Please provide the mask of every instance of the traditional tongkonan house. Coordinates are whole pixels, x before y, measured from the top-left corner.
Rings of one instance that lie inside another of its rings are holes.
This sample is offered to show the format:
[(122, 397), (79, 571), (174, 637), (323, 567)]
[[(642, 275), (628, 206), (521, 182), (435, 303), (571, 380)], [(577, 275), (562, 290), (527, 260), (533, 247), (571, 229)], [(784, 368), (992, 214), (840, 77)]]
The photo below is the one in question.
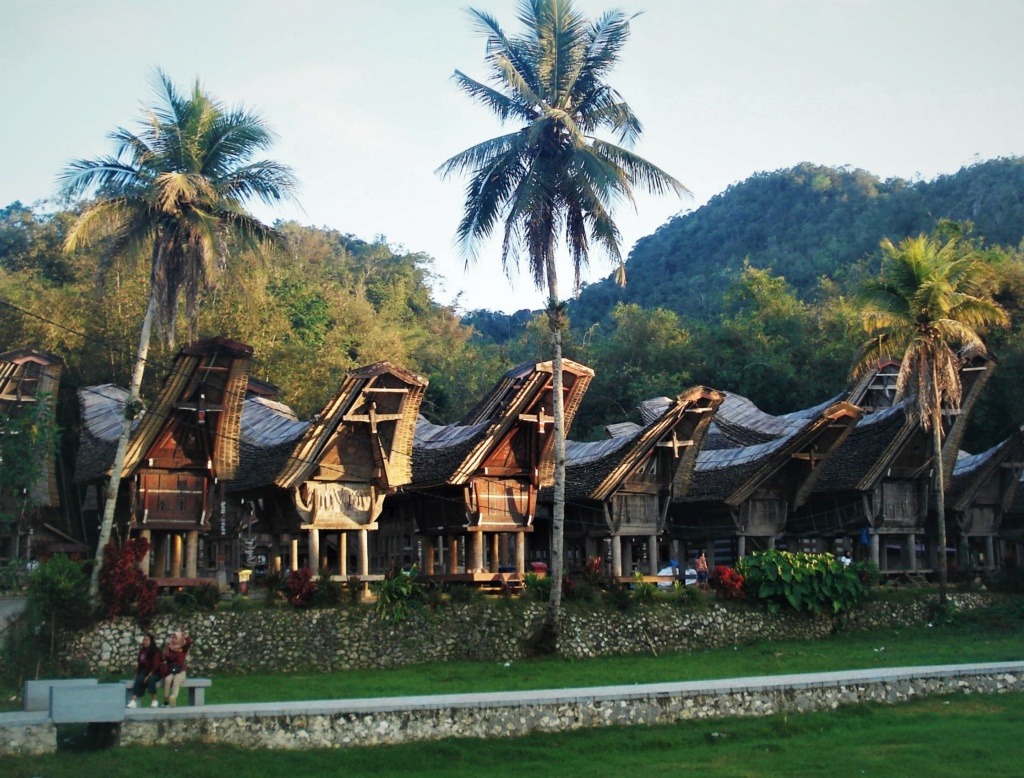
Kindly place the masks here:
[[(413, 482), (404, 491), (403, 500), (394, 502), (396, 509), (411, 507), (423, 542), (423, 573), (447, 575), (451, 580), (490, 581), (500, 572), (523, 574), (528, 556), (526, 536), (534, 532), (539, 490), (554, 483), (554, 449), (552, 365), (528, 363), (510, 370), (461, 422), (446, 426), (433, 425), (422, 418), (417, 422), (413, 461)], [(567, 431), (594, 374), (590, 368), (566, 359), (563, 363), (563, 389), (565, 424)], [(537, 561), (548, 561), (550, 542), (546, 536), (534, 543), (528, 557)], [(464, 553), (465, 563), (460, 562), (460, 549)]]
[(299, 567), (298, 549), (292, 549), (287, 533), (300, 523), (290, 496), (274, 482), (301, 436), (308, 430), (309, 422), (299, 420), (291, 408), (278, 400), (280, 391), (275, 385), (250, 377), (242, 410), (238, 465), (235, 478), (225, 483), (226, 509), (211, 528), (210, 536), (217, 539), (216, 550), (207, 549), (207, 564), (222, 569), (237, 570), (240, 576), (246, 571), (251, 575), (282, 574), (282, 553), (290, 551), (289, 566), (293, 571)]
[[(57, 396), (63, 364), (60, 358), (50, 353), (28, 347), (0, 354), (0, 435), (15, 435), (16, 420), (41, 414), (52, 421), (55, 416)], [(8, 493), (8, 489), (0, 490), (0, 512), (14, 517), (14, 521), (0, 532), (0, 558), (17, 558), (25, 553), (21, 537), (23, 533), (35, 544), (43, 539), (47, 523), (39, 514), (39, 508), (52, 520), (57, 519), (54, 510), (61, 505), (56, 472), (56, 453), (40, 463), (40, 475), (28, 488), (28, 493), (17, 496)]]
[[(123, 467), (121, 492), (115, 522), (122, 531), (135, 531), (151, 541), (153, 551), (141, 567), (162, 585), (187, 585), (198, 581), (200, 535), (206, 534), (226, 510), (224, 482), (235, 477), (239, 459), (240, 420), (252, 354), (251, 347), (222, 337), (194, 342), (180, 350), (155, 402), (144, 412), (131, 434)], [(112, 465), (127, 393), (110, 386), (80, 389), (83, 420), (83, 441), (75, 479), (84, 483), (106, 480)]]
[[(911, 399), (900, 398), (895, 387), (900, 363), (889, 360), (867, 374), (853, 389), (848, 399), (868, 412), (833, 457), (824, 466), (810, 503), (791, 523), (798, 534), (838, 538), (860, 537), (869, 547), (870, 558), (884, 572), (922, 572), (937, 567), (937, 549), (933, 527), (926, 538), (926, 524), (933, 501), (934, 458), (931, 433), (923, 431)], [(963, 401), (959, 412), (945, 410), (943, 455), (945, 483), (949, 483), (969, 412), (989, 376), (993, 362), (981, 353), (964, 355), (961, 371)], [(928, 540), (926, 565), (919, 563), (918, 554), (926, 550), (923, 540)]]
[[(715, 560), (715, 539), (735, 540), (735, 546), (724, 552), (740, 557), (751, 551), (775, 547), (777, 537), (790, 532), (787, 522), (793, 513), (806, 503), (829, 458), (845, 440), (861, 416), (860, 409), (848, 402), (834, 399), (810, 409), (782, 416), (767, 415), (742, 396), (728, 393), (718, 409), (695, 465), (691, 489), (676, 496), (670, 514), (669, 526), (673, 536), (707, 552), (709, 565), (726, 559)], [(687, 560), (693, 555), (687, 548)]]
[[(975, 455), (968, 455), (964, 452), (957, 458), (953, 471), (953, 477), (946, 494), (947, 516), (955, 518), (962, 537), (967, 541), (967, 558), (958, 554), (958, 566), (963, 572), (975, 567), (993, 572), (1007, 555), (1006, 540), (1020, 541), (1024, 526), (1018, 517), (1008, 518), (1024, 468), (1024, 426), (1005, 440), (986, 451)], [(1012, 557), (1015, 563), (1020, 561), (1015, 552)], [(962, 544), (956, 544), (959, 552)]]
[[(344, 579), (355, 573), (365, 582), (371, 577), (371, 554), (369, 533), (381, 531), (379, 519), (386, 497), (411, 480), (413, 440), (418, 411), (427, 385), (426, 379), (387, 361), (349, 371), (339, 390), (294, 447), (274, 483), (289, 494), (294, 505), (296, 521), (286, 528), (292, 545), (293, 568), (299, 554), (297, 534), (306, 532), (308, 566), (313, 574), (335, 572)], [(357, 533), (358, 553), (355, 569), (350, 570), (349, 533)]]
[[(609, 439), (595, 442), (566, 441), (567, 468), (565, 522), (565, 543), (568, 566), (579, 566), (594, 558), (609, 559), (608, 573), (617, 579), (633, 569), (634, 562), (643, 560), (642, 571), (654, 576), (675, 554), (659, 547), (666, 528), (667, 513), (674, 494), (688, 490), (698, 452), (716, 409), (724, 398), (721, 393), (698, 385), (673, 398), (661, 397), (646, 401), (638, 406), (643, 426), (628, 422), (608, 427)], [(550, 502), (551, 489), (545, 489), (541, 499)]]

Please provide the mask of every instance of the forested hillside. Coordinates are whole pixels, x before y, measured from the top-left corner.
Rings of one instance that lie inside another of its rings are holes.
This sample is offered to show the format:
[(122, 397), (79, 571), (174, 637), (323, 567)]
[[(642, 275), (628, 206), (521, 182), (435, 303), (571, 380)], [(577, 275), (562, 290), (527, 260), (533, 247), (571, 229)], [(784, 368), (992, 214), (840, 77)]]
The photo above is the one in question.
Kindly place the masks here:
[(883, 181), (865, 171), (822, 167), (805, 163), (792, 169), (758, 174), (727, 189), (698, 210), (675, 218), (635, 244), (627, 263), (627, 286), (621, 289), (610, 278), (586, 287), (571, 310), (578, 327), (606, 318), (617, 302), (635, 303), (647, 308), (659, 307), (706, 320), (717, 315), (728, 287), (735, 281), (746, 262), (784, 277), (803, 300), (813, 292), (822, 275), (839, 281), (864, 269), (877, 270), (877, 251), (880, 240), (887, 236), (895, 242), (903, 237), (932, 232), (940, 219), (974, 223), (974, 235), (987, 245), (1017, 246), (1024, 235), (1024, 158), (986, 161), (932, 181), (912, 183), (898, 179)]

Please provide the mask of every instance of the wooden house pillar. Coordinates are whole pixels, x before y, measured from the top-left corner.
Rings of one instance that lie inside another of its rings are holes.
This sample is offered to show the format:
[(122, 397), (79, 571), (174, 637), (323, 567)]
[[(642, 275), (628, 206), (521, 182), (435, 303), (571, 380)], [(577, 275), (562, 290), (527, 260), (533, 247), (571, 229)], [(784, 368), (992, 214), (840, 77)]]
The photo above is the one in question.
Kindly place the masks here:
[(467, 564), (467, 568), (471, 568), (473, 572), (483, 572), (484, 568), (484, 537), (483, 532), (472, 533), (471, 550), (472, 560)]
[(153, 577), (165, 577), (167, 572), (167, 563), (169, 552), (170, 535), (167, 533), (161, 533), (157, 541), (157, 552), (155, 556), (155, 565), (153, 569)]
[(737, 536), (737, 561), (742, 558), (746, 555), (746, 536), (742, 535)]
[(917, 571), (916, 542), (916, 535), (912, 533), (907, 536), (908, 564), (908, 570), (912, 572)]
[(172, 553), (170, 577), (181, 577), (182, 557), (182, 538), (180, 533), (173, 533), (172, 538)]
[(139, 566), (141, 571), (146, 577), (150, 577), (151, 562), (154, 557), (152, 541), (152, 532), (149, 530), (141, 530), (140, 537), (150, 543), (149, 549), (140, 561)]
[(499, 566), (506, 566), (510, 564), (510, 552), (509, 548), (510, 544), (510, 537), (509, 533), (501, 533), (498, 535), (499, 543), (499, 547), (498, 562)]
[(769, 549), (774, 550), (776, 547), (776, 537), (777, 536), (773, 535), (768, 538), (767, 543)]
[(598, 554), (597, 545), (597, 539), (586, 535), (584, 542), (584, 551), (586, 559), (584, 561), (585, 565), (589, 565), (589, 561)]
[(191, 530), (186, 533), (185, 560), (185, 577), (190, 578), (196, 578), (198, 571), (198, 531)]
[(617, 535), (611, 536), (612, 558), (612, 576), (615, 578), (621, 577), (623, 568), (622, 559), (622, 550), (621, 537)]
[(625, 543), (622, 544), (620, 551), (621, 564), (625, 575), (632, 575), (633, 571), (633, 545), (632, 538), (627, 538)]
[(276, 575), (280, 575), (282, 566), (281, 545), (280, 537), (276, 535), (271, 535), (270, 547), (268, 557), (268, 572), (272, 573)]
[(657, 575), (659, 567), (658, 562), (658, 539), (656, 535), (649, 535), (647, 541), (649, 572), (652, 575)]
[(369, 561), (368, 538), (368, 530), (364, 529), (359, 529), (359, 555), (360, 575), (364, 578), (369, 575)]
[(339, 575), (343, 578), (348, 578), (348, 556), (347, 541), (348, 533), (345, 531), (341, 531), (338, 538), (339, 560)]
[(881, 569), (880, 548), (879, 537), (877, 533), (872, 533), (869, 535), (870, 543), (870, 561)]
[(297, 537), (290, 537), (290, 570), (295, 573), (299, 567), (298, 563), (299, 561), (299, 541)]
[(435, 549), (432, 538), (428, 538), (428, 542), (424, 546), (424, 560), (423, 562), (424, 574), (429, 575), (434, 575), (435, 559)]
[(450, 574), (458, 573), (459, 543), (457, 536), (453, 535), (448, 537), (449, 557), (447, 567), (447, 572)]
[(526, 546), (526, 534), (523, 530), (516, 533), (515, 552), (515, 558), (516, 572), (522, 576), (525, 572)]
[(309, 529), (307, 536), (307, 563), (310, 569), (311, 574), (314, 578), (318, 576), (319, 570), (319, 530), (315, 529)]
[(500, 565), (500, 538), (499, 533), (491, 533), (491, 544), (489, 566), (489, 571), (493, 573), (497, 573)]
[(990, 535), (985, 537), (985, 568), (990, 571), (994, 570), (996, 567), (995, 552), (995, 545), (993, 536)]

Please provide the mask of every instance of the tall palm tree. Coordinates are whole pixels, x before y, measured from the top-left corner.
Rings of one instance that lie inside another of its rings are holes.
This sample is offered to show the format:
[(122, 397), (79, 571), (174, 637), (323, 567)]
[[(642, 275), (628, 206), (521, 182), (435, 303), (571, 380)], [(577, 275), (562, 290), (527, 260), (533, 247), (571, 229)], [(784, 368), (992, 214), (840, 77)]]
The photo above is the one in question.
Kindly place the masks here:
[[(565, 474), (565, 449), (561, 333), (567, 325), (564, 303), (560, 301), (555, 259), (560, 238), (564, 237), (574, 269), (576, 289), (593, 241), (618, 263), (620, 281), (624, 281), (619, 231), (612, 217), (612, 207), (621, 200), (633, 201), (633, 187), (638, 185), (653, 193), (686, 193), (687, 189), (672, 176), (626, 149), (640, 137), (643, 128), (624, 99), (604, 81), (630, 35), (630, 18), (615, 9), (592, 21), (579, 14), (571, 0), (520, 0), (517, 14), (525, 32), (510, 38), (491, 15), (473, 8), (468, 12), (485, 38), (490, 86), (457, 71), (454, 77), (459, 89), (491, 110), (501, 121), (520, 125), (513, 132), (481, 142), (445, 161), (437, 171), (443, 175), (469, 173), (463, 217), (456, 233), (468, 262), (476, 258), (476, 248), (503, 222), (502, 264), (507, 273), (525, 253), (537, 289), (547, 290), (553, 366), (553, 405), (555, 448), (555, 477), (551, 557), (552, 592), (546, 622), (548, 640), (557, 639), (561, 599)], [(595, 136), (601, 131), (609, 133), (619, 145)]]
[(939, 555), (940, 604), (945, 604), (947, 583), (945, 492), (942, 445), (942, 408), (959, 409), (962, 393), (959, 371), (962, 362), (954, 349), (971, 348), (985, 352), (980, 333), (991, 327), (1009, 324), (1006, 311), (992, 299), (990, 290), (991, 270), (980, 253), (954, 235), (944, 242), (924, 235), (905, 239), (895, 246), (887, 238), (880, 243), (884, 253), (882, 275), (866, 284), (859, 294), (863, 324), (869, 337), (856, 359), (854, 373), (861, 373), (877, 365), (880, 360), (902, 355), (896, 390), (901, 396), (912, 397), (923, 429), (932, 432)]
[(86, 207), (67, 235), (64, 248), (68, 253), (100, 236), (109, 238), (106, 260), (123, 255), (138, 257), (150, 254), (150, 299), (143, 322), (130, 385), (130, 395), (108, 487), (89, 594), (96, 596), (104, 546), (109, 542), (115, 506), (132, 420), (140, 406), (139, 393), (154, 322), (169, 344), (173, 344), (180, 297), (184, 296), (190, 336), (195, 336), (199, 294), (219, 265), (226, 261), (228, 237), (257, 248), (278, 237), (273, 230), (245, 212), (244, 205), (254, 198), (270, 205), (292, 196), (296, 184), (290, 169), (275, 162), (255, 159), (257, 153), (270, 146), (275, 138), (262, 118), (242, 107), (228, 108), (205, 92), (198, 79), (190, 92), (179, 92), (164, 73), (158, 70), (154, 81), (158, 99), (149, 106), (138, 133), (121, 128), (110, 134), (117, 148), (114, 156), (72, 162), (61, 176), (64, 192), (71, 198), (95, 191), (95, 200)]

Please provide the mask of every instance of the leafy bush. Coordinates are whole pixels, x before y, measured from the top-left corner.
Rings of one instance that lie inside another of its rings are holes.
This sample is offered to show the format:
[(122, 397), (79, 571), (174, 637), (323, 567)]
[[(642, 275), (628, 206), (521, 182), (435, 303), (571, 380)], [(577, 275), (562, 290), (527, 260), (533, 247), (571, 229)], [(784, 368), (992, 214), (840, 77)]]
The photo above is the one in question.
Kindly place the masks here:
[(15, 560), (10, 560), (0, 566), (0, 592), (14, 592), (23, 588), (27, 582), (27, 576), (24, 569), (21, 564)]
[(639, 603), (649, 603), (654, 600), (658, 592), (656, 583), (644, 581), (644, 575), (640, 570), (633, 573), (632, 598)]
[(423, 586), (415, 582), (415, 568), (405, 571), (399, 570), (389, 574), (375, 586), (375, 590), (377, 599), (375, 609), (380, 616), (382, 621), (393, 623), (401, 622), (408, 616), (410, 609), (420, 602), (419, 593)]
[(474, 586), (463, 584), (453, 584), (448, 591), (450, 602), (461, 604), (469, 604), (477, 602), (483, 597), (478, 588)]
[(311, 599), (311, 605), (315, 607), (321, 607), (334, 606), (340, 604), (344, 598), (345, 594), (345, 588), (342, 583), (333, 579), (330, 575), (325, 573), (318, 578), (315, 591)]
[(286, 596), (289, 603), (296, 607), (306, 607), (310, 605), (317, 588), (317, 582), (313, 580), (311, 570), (307, 565), (297, 570), (292, 571), (287, 580), (285, 588)]
[(706, 609), (709, 604), (709, 594), (703, 589), (695, 585), (687, 586), (681, 581), (677, 580), (672, 583), (672, 589), (671, 596), (673, 601), (679, 605), (691, 608), (697, 610)]
[(861, 560), (850, 565), (850, 570), (851, 568), (865, 587), (878, 587), (880, 580), (880, 571), (877, 564), (869, 560)]
[(187, 612), (199, 610), (216, 611), (220, 598), (220, 592), (218, 587), (211, 583), (204, 583), (199, 585), (183, 588), (174, 594), (175, 609), (179, 612)]
[(144, 574), (138, 565), (149, 552), (150, 544), (145, 538), (139, 537), (130, 540), (120, 549), (113, 543), (108, 543), (103, 552), (103, 562), (99, 578), (100, 597), (108, 619), (113, 619), (130, 612), (134, 608), (136, 616), (141, 620), (147, 620), (155, 611), (158, 588), (155, 582)]
[(786, 604), (796, 610), (831, 614), (852, 609), (867, 597), (867, 590), (855, 571), (830, 554), (814, 554), (769, 550), (751, 555), (740, 560), (738, 567), (745, 580), (744, 588), (752, 596), (764, 601), (771, 612), (777, 612)]
[(626, 611), (630, 610), (635, 606), (636, 602), (632, 595), (632, 591), (628, 585), (623, 584), (616, 582), (611, 585), (607, 593), (608, 603), (612, 606), (619, 610)]
[(537, 602), (547, 602), (550, 598), (551, 593), (552, 579), (548, 576), (539, 576), (534, 573), (526, 573), (524, 577), (524, 596), (528, 599)]
[(734, 569), (721, 565), (716, 565), (709, 578), (709, 586), (717, 595), (725, 599), (733, 600), (744, 599), (744, 578), (743, 574)]

